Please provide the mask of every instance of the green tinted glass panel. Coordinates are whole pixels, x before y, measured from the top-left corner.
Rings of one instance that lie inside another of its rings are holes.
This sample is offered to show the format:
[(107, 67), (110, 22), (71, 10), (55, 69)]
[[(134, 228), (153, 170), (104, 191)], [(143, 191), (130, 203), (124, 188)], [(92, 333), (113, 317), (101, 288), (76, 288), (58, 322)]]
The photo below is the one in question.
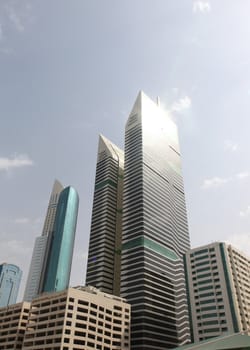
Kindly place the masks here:
[(216, 306), (211, 306), (207, 307), (202, 307), (201, 310), (202, 311), (216, 310)]
[(122, 249), (123, 250), (127, 250), (132, 248), (141, 246), (146, 247), (174, 261), (179, 260), (179, 258), (175, 253), (175, 252), (167, 248), (160, 245), (154, 241), (144, 237), (140, 237), (123, 244)]
[(109, 179), (105, 180), (97, 184), (96, 183), (95, 190), (97, 190), (106, 186), (109, 185), (115, 188), (117, 187), (117, 183), (116, 183), (113, 181)]
[(198, 285), (209, 283), (212, 283), (212, 279), (210, 279), (206, 280), (197, 282)]
[(211, 314), (206, 314), (200, 316), (203, 318), (208, 318), (217, 317), (218, 316), (217, 313), (209, 313)]

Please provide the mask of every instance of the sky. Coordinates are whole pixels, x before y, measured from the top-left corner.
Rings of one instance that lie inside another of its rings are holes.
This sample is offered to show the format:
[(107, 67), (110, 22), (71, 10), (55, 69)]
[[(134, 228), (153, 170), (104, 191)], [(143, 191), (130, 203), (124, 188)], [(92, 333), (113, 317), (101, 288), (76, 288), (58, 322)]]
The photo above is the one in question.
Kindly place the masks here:
[(22, 299), (35, 238), (41, 234), (49, 198), (54, 179), (58, 179), (64, 186), (72, 185), (79, 193), (80, 203), (71, 278), (71, 286), (84, 284), (90, 225), (98, 140), (99, 132), (123, 149), (125, 123), (140, 89), (155, 101), (159, 95), (162, 107), (171, 113), (178, 126), (182, 157), (182, 163), (190, 233), (192, 247), (217, 241), (227, 241), (250, 256), (250, 140), (249, 136), (250, 96), (250, 24), (249, 20), (250, 2), (245, 0), (125, 0), (70, 0), (0, 0), (0, 7), (0, 247), (0, 262), (16, 263), (24, 272), (18, 300)]

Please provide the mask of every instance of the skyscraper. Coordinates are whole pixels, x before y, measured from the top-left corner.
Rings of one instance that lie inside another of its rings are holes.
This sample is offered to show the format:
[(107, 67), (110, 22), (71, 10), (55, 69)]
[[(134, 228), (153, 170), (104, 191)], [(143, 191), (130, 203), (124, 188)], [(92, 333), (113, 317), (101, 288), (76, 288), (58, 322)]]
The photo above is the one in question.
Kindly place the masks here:
[(52, 235), (55, 218), (59, 196), (63, 188), (63, 187), (59, 181), (55, 180), (49, 202), (46, 216), (42, 233), (42, 235), (36, 238), (31, 262), (28, 277), (24, 294), (24, 301), (30, 301), (39, 294), (39, 285), (43, 280), (44, 271), (46, 267), (45, 263), (47, 259), (47, 255), (49, 250), (50, 242)]
[(79, 200), (77, 192), (71, 187), (63, 188), (59, 181), (55, 180), (50, 199), (44, 224), (42, 235), (36, 239), (31, 262), (28, 278), (24, 295), (24, 301), (30, 301), (44, 291), (50, 291), (61, 290), (68, 287), (70, 275), (74, 242)]
[(250, 332), (250, 259), (230, 245), (220, 242), (216, 242), (189, 250), (185, 255), (187, 282), (189, 293), (190, 314), (192, 338), (194, 342), (198, 342), (225, 334), (246, 331)]
[(94, 286), (105, 292), (112, 294), (119, 295), (120, 291), (120, 255), (121, 239), (122, 217), (122, 202), (123, 180), (124, 156), (121, 150), (102, 135), (100, 135), (99, 140), (94, 196), (90, 237), (88, 261), (87, 269), (86, 284)]
[(4, 263), (0, 265), (0, 307), (4, 307), (16, 303), (16, 301), (19, 289), (20, 281), (22, 276), (22, 272), (19, 267), (13, 264), (10, 264)]
[(44, 292), (61, 291), (68, 288), (70, 276), (73, 252), (78, 210), (79, 196), (73, 187), (69, 186), (63, 190), (60, 194), (57, 207), (54, 224), (45, 265), (43, 279), (40, 283), (39, 292)]
[(122, 255), (121, 264), (121, 296), (125, 297), (132, 306), (132, 314), (131, 345), (132, 349), (145, 349), (163, 350), (183, 344), (189, 340), (189, 326), (183, 262), (182, 256), (189, 248), (189, 237), (182, 176), (179, 145), (176, 125), (162, 109), (142, 92), (140, 92), (128, 119), (125, 134), (125, 154), (123, 208)]

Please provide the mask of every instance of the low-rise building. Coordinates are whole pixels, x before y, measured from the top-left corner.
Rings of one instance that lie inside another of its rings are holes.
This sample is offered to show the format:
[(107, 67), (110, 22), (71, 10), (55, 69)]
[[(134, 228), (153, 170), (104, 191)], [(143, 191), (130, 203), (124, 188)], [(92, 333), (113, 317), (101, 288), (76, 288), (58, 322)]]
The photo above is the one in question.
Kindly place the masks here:
[(22, 349), (23, 341), (26, 327), (28, 320), (28, 316), (30, 308), (30, 303), (26, 302), (15, 304), (0, 308), (0, 349), (2, 350), (9, 349), (13, 350)]
[(93, 287), (74, 287), (61, 292), (49, 293), (45, 293), (33, 300), (31, 306), (30, 312), (23, 345), (23, 350), (78, 350), (82, 349), (117, 350), (130, 350), (130, 305), (126, 303), (125, 299), (104, 293)]
[(185, 345), (171, 350), (249, 350), (250, 348), (250, 336), (245, 332), (242, 332), (238, 333), (225, 335), (197, 343)]
[(184, 259), (186, 268), (186, 276), (189, 305), (192, 340), (196, 342), (229, 333), (233, 333), (250, 330), (250, 259), (233, 247), (224, 243), (217, 242), (211, 244), (189, 250), (185, 255)]

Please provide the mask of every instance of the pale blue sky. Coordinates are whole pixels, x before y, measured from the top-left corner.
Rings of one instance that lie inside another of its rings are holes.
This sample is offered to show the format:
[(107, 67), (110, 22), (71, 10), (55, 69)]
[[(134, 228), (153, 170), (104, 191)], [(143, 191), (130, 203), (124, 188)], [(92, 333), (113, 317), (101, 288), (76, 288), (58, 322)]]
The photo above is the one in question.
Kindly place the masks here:
[(250, 46), (249, 42), (250, 26), (249, 22), (250, 2), (242, 0), (205, 0), (201, 1), (181, 0), (43, 0), (0, 0), (0, 112), (1, 117), (0, 140), (0, 260), (18, 264), (24, 271), (20, 299), (25, 284), (35, 237), (40, 235), (51, 189), (55, 178), (59, 179), (65, 186), (71, 184), (78, 190), (80, 197), (79, 215), (71, 284), (84, 283), (86, 256), (88, 245), (98, 135), (100, 132), (123, 149), (124, 123), (140, 88), (153, 99), (159, 94), (163, 106), (172, 113), (179, 127), (191, 241), (193, 246), (217, 240), (228, 240), (250, 255), (250, 141), (249, 137), (250, 95)]

